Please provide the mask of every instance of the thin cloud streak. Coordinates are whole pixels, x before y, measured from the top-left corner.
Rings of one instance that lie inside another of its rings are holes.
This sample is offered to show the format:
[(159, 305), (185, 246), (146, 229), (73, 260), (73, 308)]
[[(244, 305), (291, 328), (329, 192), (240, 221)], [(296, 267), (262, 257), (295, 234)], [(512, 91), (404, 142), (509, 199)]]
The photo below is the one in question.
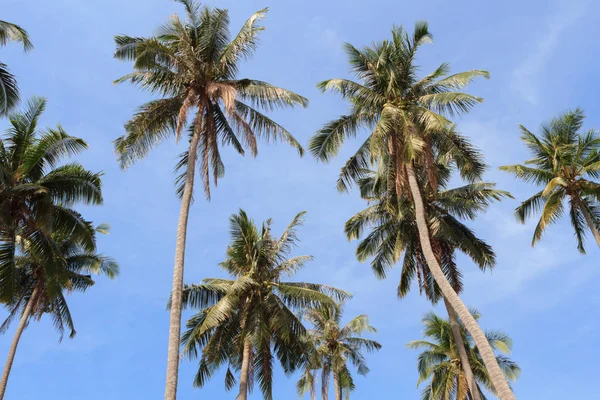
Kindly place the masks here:
[(583, 17), (591, 1), (589, 0), (578, 1), (558, 2), (556, 11), (548, 17), (545, 26), (545, 31), (538, 38), (533, 50), (529, 56), (525, 58), (522, 64), (516, 68), (513, 74), (513, 89), (520, 93), (524, 100), (533, 105), (538, 105), (539, 101), (539, 87), (540, 79), (539, 75), (547, 64), (553, 53), (559, 43), (561, 34), (567, 30)]

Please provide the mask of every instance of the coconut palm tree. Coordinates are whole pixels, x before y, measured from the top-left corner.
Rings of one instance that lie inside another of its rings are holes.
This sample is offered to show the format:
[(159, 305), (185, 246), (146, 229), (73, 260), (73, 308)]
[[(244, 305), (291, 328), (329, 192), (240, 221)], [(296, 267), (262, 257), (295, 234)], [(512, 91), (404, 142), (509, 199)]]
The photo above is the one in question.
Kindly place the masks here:
[(169, 137), (179, 138), (183, 130), (188, 126), (188, 145), (175, 168), (181, 172), (176, 181), (181, 203), (176, 242), (170, 323), (165, 400), (176, 399), (181, 321), (181, 297), (184, 269), (184, 257), (188, 216), (193, 194), (194, 175), (198, 157), (200, 162), (199, 167), (206, 197), (210, 199), (210, 179), (215, 183), (225, 173), (218, 142), (231, 146), (242, 155), (247, 148), (254, 157), (257, 153), (257, 139), (286, 141), (303, 153), (302, 147), (287, 130), (260, 111), (288, 107), (307, 106), (308, 102), (304, 97), (262, 81), (237, 78), (240, 62), (252, 55), (258, 44), (258, 35), (263, 29), (257, 22), (265, 16), (266, 9), (259, 11), (250, 17), (233, 39), (228, 28), (229, 20), (228, 11), (216, 8), (201, 7), (192, 0), (177, 0), (185, 6), (186, 18), (183, 22), (176, 14), (151, 38), (116, 36), (115, 58), (134, 61), (134, 71), (116, 82), (129, 82), (153, 93), (159, 94), (161, 98), (142, 105), (125, 127), (127, 133), (115, 141), (116, 150), (122, 167), (126, 167), (134, 161), (143, 157), (155, 146)]
[(542, 126), (541, 133), (538, 137), (520, 124), (521, 138), (534, 157), (523, 164), (504, 166), (499, 169), (509, 172), (519, 179), (544, 187), (545, 188), (523, 202), (515, 211), (517, 219), (522, 223), (541, 210), (541, 217), (533, 233), (532, 246), (540, 240), (546, 228), (560, 219), (564, 213), (564, 203), (568, 200), (568, 208), (579, 251), (585, 253), (584, 241), (587, 227), (592, 233), (598, 246), (600, 247), (600, 208), (598, 201), (600, 194), (600, 184), (590, 180), (600, 178), (600, 135), (595, 129), (581, 132), (585, 116), (583, 110), (578, 108), (551, 120), (549, 124)]
[(71, 208), (77, 204), (97, 205), (102, 203), (101, 174), (88, 171), (81, 164), (74, 162), (63, 162), (69, 157), (78, 153), (87, 148), (87, 144), (81, 139), (68, 135), (59, 124), (54, 128), (39, 129), (38, 121), (45, 108), (46, 99), (35, 97), (29, 101), (24, 110), (10, 115), (10, 127), (4, 136), (0, 138), (0, 299), (4, 304), (12, 301), (20, 287), (15, 256), (20, 241), (25, 241), (39, 253), (46, 253), (49, 257), (53, 255), (55, 249), (51, 234), (75, 234), (83, 238), (87, 237), (89, 247), (93, 246), (93, 240), (86, 226), (81, 224), (81, 217)]
[[(468, 387), (463, 369), (459, 360), (456, 343), (449, 321), (440, 317), (433, 313), (427, 313), (422, 321), (425, 327), (425, 339), (410, 342), (407, 347), (418, 350), (424, 349), (418, 359), (419, 384), (425, 381), (429, 381), (421, 396), (422, 400), (466, 400), (472, 398), (467, 391)], [(496, 394), (489, 374), (484, 365), (480, 355), (470, 336), (461, 323), (460, 325), (462, 341), (467, 350), (468, 355), (477, 383), (480, 398), (485, 399), (482, 387), (495, 394)], [(500, 353), (509, 354), (512, 346), (512, 340), (505, 333), (498, 331), (486, 332), (487, 340), (495, 351)], [(512, 382), (516, 381), (520, 373), (520, 369), (518, 365), (505, 355), (497, 354), (496, 359), (507, 379)], [(476, 310), (471, 313), (476, 319), (480, 319), (480, 314)]]
[(229, 390), (237, 383), (232, 370), (239, 371), (239, 393), (236, 399), (245, 400), (253, 385), (253, 381), (257, 381), (265, 399), (272, 399), (273, 360), (277, 357), (286, 372), (292, 372), (302, 364), (304, 345), (302, 340), (306, 330), (294, 312), (301, 311), (307, 307), (328, 304), (348, 298), (349, 293), (324, 285), (308, 283), (283, 282), (282, 278), (293, 275), (313, 257), (307, 256), (288, 257), (297, 243), (296, 228), (302, 223), (304, 212), (298, 214), (279, 238), (271, 233), (271, 220), (266, 220), (259, 229), (244, 211), (230, 217), (231, 243), (227, 250), (227, 259), (220, 265), (235, 279), (205, 279), (202, 284), (184, 287), (183, 305), (201, 310), (187, 322), (187, 331), (182, 335), (183, 353), (193, 359), (200, 356), (199, 368), (194, 382), (194, 386), (203, 386), (215, 370), (227, 363), (226, 386)]
[[(0, 62), (0, 116), (7, 115), (19, 101), (19, 94), (16, 79), (10, 72), (6, 64)], [(31, 50), (33, 46), (26, 31), (18, 25), (8, 22), (0, 20), (0, 48), (13, 41), (21, 43), (25, 51)]]
[(321, 369), (322, 399), (327, 400), (329, 391), (329, 381), (331, 374), (333, 377), (335, 400), (342, 400), (343, 393), (345, 398), (349, 398), (349, 392), (354, 389), (354, 383), (348, 364), (353, 364), (360, 375), (366, 375), (369, 371), (363, 351), (371, 352), (381, 349), (381, 344), (373, 340), (363, 338), (362, 335), (366, 332), (376, 332), (375, 328), (370, 325), (368, 315), (359, 315), (343, 326), (341, 322), (342, 312), (342, 306), (334, 304), (305, 310), (303, 316), (314, 328), (308, 332), (310, 338), (309, 342), (315, 348), (307, 354), (316, 356), (310, 358), (306, 365), (304, 373), (297, 385), (298, 392), (301, 397), (309, 390), (315, 393), (314, 387), (316, 379), (314, 370)]
[(513, 400), (514, 396), (496, 361), (493, 351), (478, 324), (446, 278), (433, 250), (421, 188), (418, 182), (416, 169), (427, 171), (429, 185), (435, 188), (437, 177), (433, 152), (435, 142), (452, 144), (451, 138), (445, 135), (452, 131), (452, 124), (445, 116), (467, 112), (482, 99), (460, 91), (476, 77), (488, 77), (488, 72), (477, 70), (464, 72), (448, 76), (449, 68), (447, 64), (443, 64), (430, 74), (420, 79), (415, 61), (416, 53), (420, 46), (431, 41), (432, 37), (425, 22), (416, 22), (413, 34), (409, 35), (402, 27), (393, 27), (391, 38), (360, 50), (349, 44), (345, 45), (352, 70), (360, 82), (355, 82), (345, 79), (332, 79), (319, 84), (321, 90), (336, 90), (351, 103), (351, 112), (327, 124), (312, 138), (309, 146), (313, 155), (321, 161), (327, 161), (336, 154), (346, 138), (355, 136), (362, 127), (372, 130), (365, 141), (343, 167), (338, 184), (339, 189), (344, 190), (363, 175), (365, 170), (373, 163), (385, 159), (390, 165), (388, 172), (388, 185), (399, 195), (404, 193), (413, 200), (421, 248), (430, 271), (444, 297), (457, 313), (475, 340), (502, 400)]
[[(51, 234), (52, 243), (55, 250), (51, 255), (24, 239), (20, 240), (20, 250), (16, 258), (18, 291), (7, 305), (10, 314), (0, 327), (0, 332), (5, 332), (14, 318), (20, 313), (20, 320), (12, 342), (0, 384), (0, 399), (3, 399), (17, 348), (23, 331), (31, 319), (40, 320), (45, 313), (51, 315), (54, 325), (59, 332), (61, 340), (66, 327), (69, 332), (69, 337), (73, 338), (76, 333), (65, 295), (75, 291), (83, 292), (95, 283), (89, 274), (102, 273), (113, 279), (118, 273), (118, 264), (112, 259), (96, 252), (96, 231), (107, 233), (108, 226), (102, 225), (95, 229), (75, 211), (70, 211), (80, 221), (81, 229), (73, 231), (69, 234), (59, 233)], [(60, 227), (55, 231), (60, 232)]]

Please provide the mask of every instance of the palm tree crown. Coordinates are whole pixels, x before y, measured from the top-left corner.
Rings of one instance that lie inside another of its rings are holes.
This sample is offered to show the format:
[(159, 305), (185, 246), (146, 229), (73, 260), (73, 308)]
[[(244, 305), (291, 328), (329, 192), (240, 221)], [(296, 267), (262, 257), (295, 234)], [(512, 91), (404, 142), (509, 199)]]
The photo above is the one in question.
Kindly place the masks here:
[[(412, 201), (404, 197), (399, 200), (388, 201), (387, 186), (378, 172), (368, 172), (358, 183), (362, 198), (368, 202), (369, 206), (355, 215), (346, 222), (345, 231), (349, 240), (358, 239), (368, 230), (370, 231), (359, 244), (356, 251), (357, 257), (362, 263), (371, 257), (371, 267), (378, 278), (385, 278), (389, 270), (403, 258), (400, 282), (398, 286), (398, 296), (402, 298), (408, 294), (413, 281), (417, 279), (420, 290), (434, 303), (440, 299), (441, 294), (427, 266), (419, 240)], [(431, 226), (432, 241), (447, 278), (456, 292), (462, 292), (462, 275), (455, 262), (455, 250), (463, 251), (482, 271), (495, 266), (495, 254), (490, 246), (461, 221), (471, 220), (486, 210), (490, 203), (511, 195), (507, 192), (495, 189), (495, 184), (486, 182), (470, 183), (460, 187), (447, 189), (451, 171), (448, 167), (438, 163), (438, 193), (428, 192), (425, 202)], [(426, 187), (427, 176), (422, 176), (420, 180)]]
[(583, 110), (576, 109), (550, 121), (547, 125), (542, 126), (540, 135), (536, 135), (520, 125), (521, 138), (534, 157), (523, 164), (504, 166), (499, 169), (509, 172), (519, 179), (545, 187), (542, 190), (523, 202), (516, 210), (516, 217), (522, 223), (541, 210), (541, 216), (533, 234), (532, 245), (538, 242), (546, 228), (560, 219), (564, 213), (564, 202), (568, 199), (570, 220), (574, 230), (579, 251), (585, 253), (584, 239), (586, 231), (585, 226), (592, 232), (600, 247), (600, 208), (598, 204), (600, 193), (600, 185), (590, 180), (600, 178), (600, 136), (594, 128), (580, 134), (585, 117)]
[(323, 285), (308, 283), (284, 282), (282, 278), (296, 273), (313, 257), (306, 256), (288, 257), (297, 242), (296, 227), (301, 224), (304, 213), (298, 214), (280, 237), (273, 236), (269, 219), (259, 229), (243, 210), (230, 218), (232, 242), (227, 250), (227, 259), (220, 265), (235, 279), (205, 279), (202, 284), (184, 287), (183, 304), (201, 310), (187, 322), (187, 330), (182, 337), (184, 353), (193, 358), (200, 356), (199, 369), (193, 384), (201, 387), (222, 364), (229, 364), (225, 387), (230, 388), (237, 383), (231, 370), (240, 371), (240, 398), (244, 398), (252, 387), (253, 379), (257, 381), (266, 399), (272, 399), (273, 359), (278, 358), (286, 372), (292, 372), (304, 361), (302, 338), (306, 330), (294, 312), (313, 306), (328, 304), (348, 298), (349, 293)]
[(23, 241), (17, 258), (18, 272), (18, 293), (7, 306), (10, 312), (8, 317), (0, 327), (0, 331), (5, 332), (13, 318), (17, 316), (31, 298), (33, 302), (31, 316), (38, 320), (46, 313), (51, 315), (55, 326), (62, 338), (65, 328), (69, 330), (69, 337), (74, 337), (76, 333), (65, 295), (74, 291), (83, 292), (95, 284), (90, 274), (103, 274), (113, 279), (119, 272), (119, 267), (115, 260), (97, 252), (96, 247), (96, 233), (108, 233), (108, 226), (103, 224), (94, 229), (90, 222), (78, 216), (86, 232), (73, 232), (69, 235), (58, 233), (52, 235), (57, 254), (51, 259), (44, 253), (40, 254), (35, 246), (29, 246), (28, 241)]
[[(424, 333), (425, 339), (409, 342), (408, 347), (412, 349), (424, 349), (418, 359), (419, 384), (425, 381), (429, 381), (421, 396), (421, 400), (469, 400), (465, 375), (460, 362), (449, 321), (440, 317), (433, 313), (427, 313), (422, 321), (425, 329)], [(460, 328), (468, 356), (480, 393), (481, 398), (485, 400), (482, 387), (495, 394), (491, 380), (479, 353), (468, 333), (461, 324)], [(494, 351), (509, 355), (512, 345), (512, 340), (505, 333), (498, 331), (490, 331), (485, 334)], [(504, 374), (509, 381), (515, 382), (521, 372), (518, 365), (505, 355), (497, 354), (496, 358)], [(472, 313), (477, 320), (481, 315), (474, 309)]]
[[(210, 176), (215, 184), (225, 171), (219, 150), (219, 142), (232, 146), (242, 155), (247, 148), (254, 157), (257, 153), (257, 138), (286, 141), (303, 153), (302, 147), (287, 130), (263, 114), (260, 109), (268, 110), (299, 105), (307, 107), (308, 101), (295, 93), (258, 80), (237, 78), (240, 61), (251, 57), (258, 44), (258, 35), (263, 29), (257, 22), (265, 16), (266, 9), (260, 10), (249, 18), (235, 37), (230, 38), (228, 10), (202, 7), (191, 0), (177, 0), (185, 6), (187, 19), (183, 22), (174, 14), (167, 24), (163, 25), (154, 37), (147, 38), (124, 36), (116, 36), (115, 58), (134, 61), (134, 71), (115, 82), (130, 82), (163, 97), (142, 105), (135, 115), (126, 125), (126, 134), (114, 142), (122, 166), (126, 166), (137, 159), (145, 156), (151, 148), (172, 135), (177, 139), (186, 126), (188, 115), (194, 111), (193, 123), (189, 127), (190, 142), (201, 163), (201, 174), (206, 195), (210, 198)], [(184, 152), (175, 169), (183, 171), (177, 181), (179, 185), (178, 192), (182, 192), (190, 152)]]
[[(0, 62), (0, 116), (7, 115), (19, 101), (19, 93), (15, 77), (10, 73), (6, 64)], [(8, 22), (0, 20), (0, 48), (13, 41), (21, 43), (25, 51), (31, 50), (33, 46), (26, 31), (18, 25)]]
[(360, 315), (349, 321), (346, 325), (342, 325), (342, 305), (328, 305), (320, 307), (307, 309), (303, 313), (303, 318), (311, 324), (313, 328), (308, 331), (309, 359), (306, 365), (304, 374), (298, 382), (297, 387), (298, 392), (301, 396), (308, 391), (314, 394), (316, 382), (315, 371), (321, 369), (322, 392), (324, 397), (327, 397), (330, 375), (333, 374), (336, 400), (349, 397), (349, 392), (354, 390), (355, 384), (348, 365), (350, 363), (356, 367), (359, 375), (366, 375), (369, 371), (363, 351), (371, 352), (381, 349), (381, 344), (376, 341), (365, 338), (361, 336), (368, 332), (373, 333), (377, 330), (369, 324), (369, 319), (367, 315)]
[[(358, 82), (342, 79), (333, 79), (322, 82), (318, 85), (323, 91), (335, 90), (351, 103), (350, 112), (327, 124), (311, 138), (309, 149), (317, 159), (326, 162), (338, 152), (345, 139), (356, 136), (361, 127), (371, 131), (363, 144), (342, 169), (338, 183), (338, 190), (347, 190), (350, 185), (362, 176), (365, 169), (370, 167), (373, 161), (378, 161), (387, 154), (392, 165), (390, 172), (398, 181), (397, 192), (403, 187), (401, 181), (406, 179), (403, 164), (416, 160), (432, 167), (431, 144), (438, 143), (455, 152), (468, 152), (472, 149), (460, 141), (460, 137), (452, 136), (452, 124), (443, 114), (451, 115), (467, 111), (483, 99), (459, 91), (478, 76), (489, 77), (487, 71), (473, 70), (448, 76), (450, 66), (444, 63), (433, 72), (420, 79), (417, 76), (418, 68), (415, 62), (416, 51), (422, 44), (430, 42), (432, 38), (426, 22), (416, 22), (413, 35), (409, 35), (402, 27), (393, 27), (391, 38), (360, 50), (350, 44), (345, 44), (352, 72), (358, 78)], [(472, 172), (476, 174), (480, 172), (476, 167)]]

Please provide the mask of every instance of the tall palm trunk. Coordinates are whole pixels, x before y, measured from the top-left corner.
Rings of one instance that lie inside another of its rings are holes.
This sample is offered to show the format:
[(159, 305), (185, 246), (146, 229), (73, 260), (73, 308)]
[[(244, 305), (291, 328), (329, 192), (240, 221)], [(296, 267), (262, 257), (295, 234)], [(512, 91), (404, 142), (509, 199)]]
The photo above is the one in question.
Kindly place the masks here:
[(326, 362), (323, 366), (322, 371), (322, 378), (321, 382), (322, 386), (321, 391), (321, 396), (322, 400), (328, 400), (329, 386), (330, 369), (330, 365)]
[(339, 374), (338, 372), (334, 372), (333, 375), (334, 389), (335, 395), (335, 399), (338, 400), (342, 400), (342, 393), (340, 384), (339, 379)]
[(173, 275), (172, 296), (170, 312), (170, 322), (165, 396), (165, 400), (176, 400), (178, 379), (179, 354), (180, 344), (181, 319), (182, 309), (182, 293), (184, 269), (184, 264), (187, 228), (189, 213), (192, 198), (196, 157), (196, 151), (200, 137), (200, 129), (195, 129), (190, 142), (185, 184), (183, 192), (177, 229), (174, 269)]
[(10, 372), (21, 336), (29, 318), (31, 316), (33, 307), (40, 293), (40, 287), (37, 283), (29, 299), (21, 317), (19, 324), (16, 331), (8, 353), (7, 359), (0, 383), (0, 400), (4, 399), (5, 393)]
[(502, 371), (499, 366), (493, 351), (486, 338), (482, 330), (465, 305), (448, 282), (432, 249), (428, 225), (426, 219), (424, 207), (420, 189), (415, 174), (414, 167), (411, 163), (407, 163), (406, 168), (409, 184), (410, 191), (413, 198), (415, 209), (415, 213), (420, 242), (425, 257), (431, 273), (439, 287), (444, 297), (456, 312), (471, 335), (480, 353), (490, 377), (491, 381), (500, 400), (514, 400), (515, 398)]
[(461, 364), (462, 369), (465, 375), (472, 400), (481, 400), (478, 387), (474, 378), (472, 370), (460, 330), (456, 313), (448, 301), (444, 297), (444, 303), (448, 312), (450, 324), (457, 350)]
[(247, 400), (249, 380), (250, 364), (252, 356), (252, 344), (250, 338), (245, 338), (242, 359), (242, 364), (240, 376), (240, 388), (238, 396), (237, 395), (236, 400)]
[(579, 199), (577, 199), (577, 200), (579, 207), (583, 214), (587, 224), (593, 235), (598, 246), (599, 248), (600, 246), (600, 233), (596, 227), (596, 226), (592, 217), (586, 205)]

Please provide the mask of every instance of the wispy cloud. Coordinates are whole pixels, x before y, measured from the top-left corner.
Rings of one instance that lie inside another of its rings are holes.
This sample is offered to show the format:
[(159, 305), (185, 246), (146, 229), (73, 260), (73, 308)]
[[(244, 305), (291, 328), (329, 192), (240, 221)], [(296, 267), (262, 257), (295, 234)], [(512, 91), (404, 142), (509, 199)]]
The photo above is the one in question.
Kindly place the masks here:
[(326, 20), (322, 17), (318, 16), (313, 18), (308, 27), (306, 35), (313, 45), (313, 47), (319, 50), (325, 50), (333, 54), (340, 54), (341, 52), (343, 41), (337, 30), (329, 26), (326, 26)]
[[(497, 265), (492, 274), (482, 274), (473, 268), (465, 271), (471, 287), (476, 289), (467, 290), (470, 298), (476, 298), (479, 304), (493, 303), (510, 299), (533, 296), (534, 287), (539, 287), (552, 271), (562, 269), (571, 271), (560, 286), (565, 295), (572, 292), (585, 283), (588, 272), (587, 259), (576, 251), (571, 229), (567, 221), (562, 221), (548, 229), (542, 241), (531, 247), (531, 239), (537, 219), (533, 218), (524, 225), (517, 222), (511, 214), (503, 210), (493, 209), (482, 218), (491, 229), (486, 230), (484, 237), (492, 244), (498, 256)], [(549, 307), (551, 303), (545, 300), (543, 307)], [(571, 270), (574, 265), (579, 267), (575, 270)]]
[(556, 2), (556, 8), (552, 14), (547, 17), (542, 33), (538, 37), (535, 44), (529, 54), (518, 67), (514, 70), (513, 77), (513, 89), (520, 93), (525, 100), (534, 105), (537, 105), (539, 101), (539, 92), (538, 85), (540, 81), (539, 76), (558, 44), (561, 34), (583, 17), (588, 6), (592, 2), (589, 0), (572, 1), (566, 2)]

